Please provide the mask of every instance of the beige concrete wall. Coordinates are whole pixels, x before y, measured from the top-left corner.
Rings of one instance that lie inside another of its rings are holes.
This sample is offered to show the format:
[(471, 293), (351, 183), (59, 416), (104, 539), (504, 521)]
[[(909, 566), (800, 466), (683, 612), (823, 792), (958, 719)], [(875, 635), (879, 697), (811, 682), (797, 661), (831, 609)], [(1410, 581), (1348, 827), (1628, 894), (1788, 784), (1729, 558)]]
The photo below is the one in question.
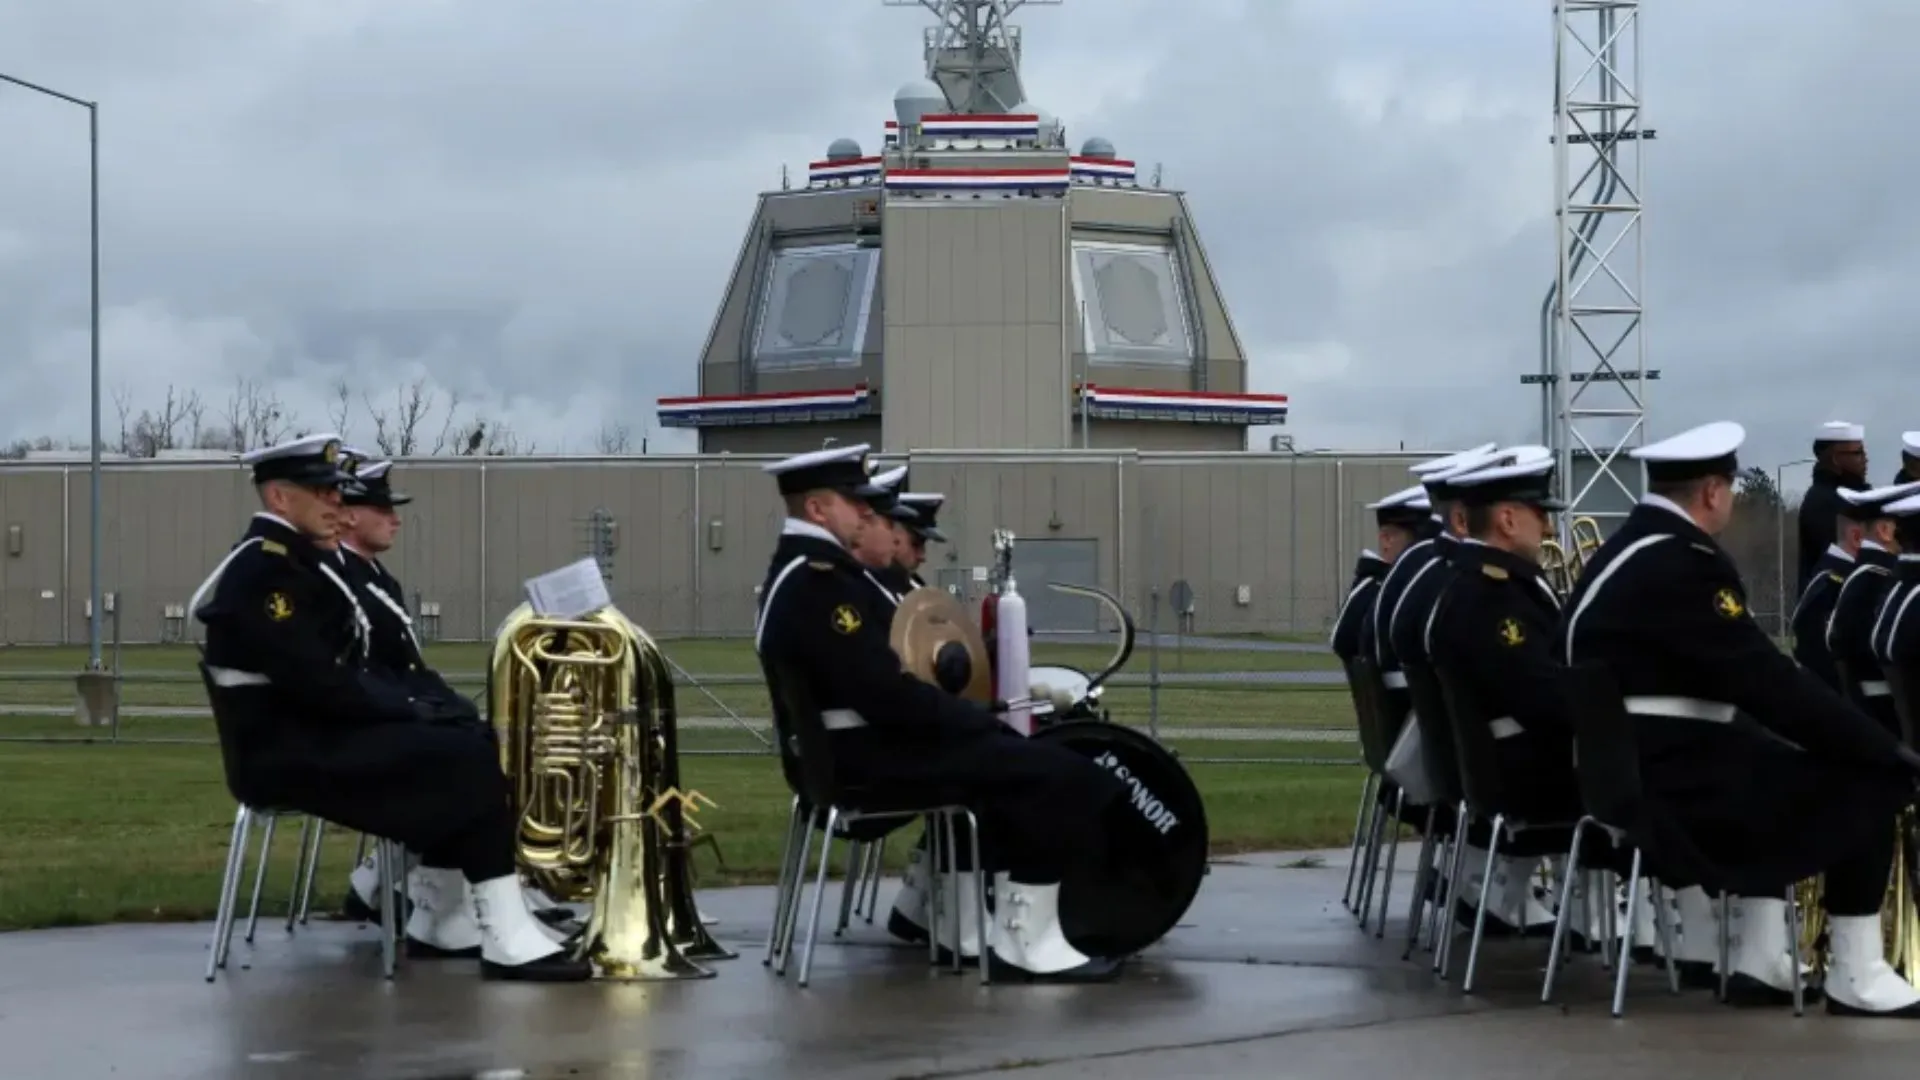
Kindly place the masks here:
[[(1160, 453), (1098, 450), (1036, 452), (925, 452), (910, 457), (911, 485), (949, 496), (941, 520), (953, 543), (936, 547), (930, 571), (989, 565), (991, 529), (1006, 528), (1031, 539), (1088, 539), (1098, 547), (1098, 583), (1120, 595), (1144, 626), (1152, 595), (1185, 578), (1195, 590), (1197, 632), (1321, 631), (1332, 616), (1357, 551), (1374, 542), (1367, 502), (1407, 485), (1409, 457), (1300, 457), (1263, 453)], [(395, 485), (415, 497), (390, 563), (414, 601), (439, 604), (442, 637), (483, 639), (520, 598), (524, 579), (587, 555), (589, 515), (603, 509), (617, 525), (611, 587), (619, 604), (652, 631), (670, 635), (746, 634), (781, 515), (760, 455), (420, 460), (396, 466)], [(244, 528), (255, 502), (244, 472), (232, 466), (126, 464), (103, 469), (102, 589), (118, 594), (122, 639), (147, 642), (163, 637), (165, 606), (183, 604)], [(0, 639), (8, 643), (80, 643), (87, 639), (87, 466), (0, 464)], [(5, 537), (19, 525), (18, 555)]]
[(885, 255), (881, 268), (886, 374), (882, 399), (884, 448), (892, 453), (927, 447), (978, 446), (1061, 447), (1070, 391), (1065, 365), (1067, 268), (1062, 201), (944, 201), (890, 200), (884, 209)]

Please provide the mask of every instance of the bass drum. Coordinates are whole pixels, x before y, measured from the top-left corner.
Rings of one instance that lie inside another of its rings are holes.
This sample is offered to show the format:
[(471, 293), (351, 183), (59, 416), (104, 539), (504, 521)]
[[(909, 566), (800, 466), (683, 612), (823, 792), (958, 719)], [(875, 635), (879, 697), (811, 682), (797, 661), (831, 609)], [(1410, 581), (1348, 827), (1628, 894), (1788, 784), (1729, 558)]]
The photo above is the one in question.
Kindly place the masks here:
[(1029, 671), (1029, 685), (1036, 687), (1044, 685), (1054, 692), (1065, 692), (1075, 704), (1056, 717), (1052, 700), (1034, 702), (1030, 710), (1036, 720), (1051, 723), (1093, 718), (1093, 703), (1088, 700), (1091, 684), (1091, 677), (1079, 669), (1060, 665), (1032, 666)]
[(1039, 729), (1031, 738), (1061, 743), (1115, 773), (1125, 784), (1128, 794), (1110, 808), (1106, 821), (1107, 841), (1079, 874), (1062, 883), (1060, 916), (1064, 933), (1081, 951), (1098, 956), (1126, 956), (1145, 949), (1169, 933), (1189, 909), (1207, 873), (1208, 829), (1201, 795), (1183, 766), (1164, 748), (1143, 732), (1110, 723), (1080, 720)]

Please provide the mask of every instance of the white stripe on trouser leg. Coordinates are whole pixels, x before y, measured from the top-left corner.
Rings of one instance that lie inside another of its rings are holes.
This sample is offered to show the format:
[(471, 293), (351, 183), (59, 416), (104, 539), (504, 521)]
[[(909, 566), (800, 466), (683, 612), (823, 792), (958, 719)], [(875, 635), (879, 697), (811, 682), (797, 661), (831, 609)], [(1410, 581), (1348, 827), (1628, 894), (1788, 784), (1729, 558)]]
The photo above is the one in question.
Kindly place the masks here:
[(1717, 932), (1718, 918), (1717, 901), (1696, 886), (1677, 891), (1677, 903), (1679, 939), (1676, 943), (1675, 960), (1682, 962), (1698, 962), (1710, 964), (1717, 970), (1719, 957)]
[(1910, 1007), (1920, 1002), (1920, 993), (1885, 962), (1880, 915), (1865, 916), (1832, 916), (1828, 923), (1830, 938), (1829, 964), (1824, 986), (1828, 997), (1841, 1004), (1873, 1012), (1890, 1012)]
[(1759, 897), (1737, 897), (1732, 900), (1730, 916), (1731, 938), (1730, 956), (1733, 972), (1749, 976), (1778, 990), (1789, 991), (1793, 988), (1793, 966), (1786, 926), (1786, 901), (1781, 898)]

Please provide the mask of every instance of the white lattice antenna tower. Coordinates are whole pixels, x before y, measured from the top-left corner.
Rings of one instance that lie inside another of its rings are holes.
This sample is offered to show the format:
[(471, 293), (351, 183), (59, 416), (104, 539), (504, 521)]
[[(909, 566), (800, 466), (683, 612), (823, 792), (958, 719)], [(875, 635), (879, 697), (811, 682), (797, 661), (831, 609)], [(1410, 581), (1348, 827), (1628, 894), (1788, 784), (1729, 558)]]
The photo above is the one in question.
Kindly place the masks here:
[(927, 29), (925, 37), (926, 78), (941, 88), (955, 113), (1010, 113), (1027, 101), (1020, 75), (1020, 32), (1008, 21), (1013, 12), (1026, 5), (1057, 5), (1064, 0), (881, 0), (885, 6), (921, 6), (934, 14), (939, 24)]
[(1543, 413), (1569, 512), (1562, 518), (1564, 530), (1579, 516), (1593, 516), (1605, 526), (1625, 515), (1642, 492), (1641, 466), (1625, 452), (1645, 443), (1647, 384), (1660, 374), (1647, 368), (1644, 311), (1645, 226), (1642, 201), (1644, 145), (1655, 133), (1642, 127), (1640, 3), (1629, 0), (1559, 0), (1555, 6), (1555, 86), (1556, 285), (1550, 294), (1543, 380), (1548, 401)]

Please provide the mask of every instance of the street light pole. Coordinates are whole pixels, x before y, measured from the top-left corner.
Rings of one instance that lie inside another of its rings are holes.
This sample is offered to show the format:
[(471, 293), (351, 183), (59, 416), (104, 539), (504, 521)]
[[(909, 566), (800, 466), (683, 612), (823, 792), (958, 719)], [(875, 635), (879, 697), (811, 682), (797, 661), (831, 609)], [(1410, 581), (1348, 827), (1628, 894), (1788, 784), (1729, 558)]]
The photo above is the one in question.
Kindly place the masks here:
[(1776, 551), (1777, 619), (1777, 637), (1784, 640), (1789, 630), (1789, 606), (1786, 602), (1785, 581), (1785, 506), (1783, 473), (1785, 468), (1812, 463), (1817, 459), (1810, 458), (1795, 460), (1777, 465), (1774, 470), (1776, 507)]
[(100, 566), (101, 532), (101, 390), (99, 174), (99, 131), (97, 103), (72, 96), (53, 89), (0, 73), (0, 81), (84, 108), (89, 116), (90, 282), (90, 450), (89, 625), (89, 670), (102, 670), (102, 596)]

